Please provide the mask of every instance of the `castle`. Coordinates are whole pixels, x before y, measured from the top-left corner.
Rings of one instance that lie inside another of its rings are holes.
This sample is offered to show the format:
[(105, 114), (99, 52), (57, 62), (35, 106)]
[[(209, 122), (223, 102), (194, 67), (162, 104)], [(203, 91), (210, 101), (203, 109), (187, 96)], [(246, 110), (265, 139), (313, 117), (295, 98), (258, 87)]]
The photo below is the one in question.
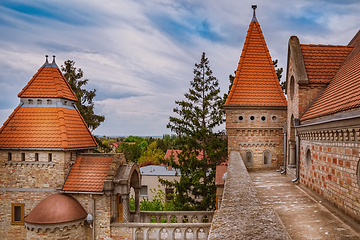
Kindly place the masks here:
[[(360, 221), (360, 167), (359, 163), (360, 129), (360, 30), (348, 44), (343, 46), (302, 44), (296, 36), (290, 37), (286, 73), (286, 98), (281, 88), (263, 35), (255, 14), (255, 7), (254, 14), (249, 27), (232, 88), (225, 105), (229, 152), (239, 152), (247, 168), (267, 168), (278, 169), (294, 178), (293, 182), (301, 182), (356, 220)], [(67, 238), (71, 239), (112, 238), (136, 238), (131, 228), (115, 228), (117, 222), (140, 222), (139, 195), (141, 184), (140, 170), (136, 164), (127, 164), (122, 154), (90, 154), (97, 145), (74, 103), (77, 99), (55, 62), (55, 56), (51, 64), (48, 59), (19, 94), (20, 103), (0, 129), (0, 195), (0, 239), (42, 239)], [(135, 192), (135, 212), (129, 211), (129, 194), (132, 187)]]

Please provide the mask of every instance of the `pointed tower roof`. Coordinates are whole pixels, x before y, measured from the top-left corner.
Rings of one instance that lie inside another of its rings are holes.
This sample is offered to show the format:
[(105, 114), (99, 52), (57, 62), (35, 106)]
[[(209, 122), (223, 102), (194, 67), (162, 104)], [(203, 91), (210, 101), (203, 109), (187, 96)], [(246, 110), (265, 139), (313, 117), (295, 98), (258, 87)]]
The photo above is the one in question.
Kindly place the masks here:
[(25, 97), (32, 98), (34, 97), (39, 98), (63, 98), (68, 99), (74, 101), (78, 100), (74, 93), (55, 62), (55, 56), (53, 56), (53, 62), (51, 63), (48, 62), (48, 57), (46, 54), (46, 61), (43, 65), (18, 95), (18, 97), (27, 98)]
[(244, 45), (236, 72), (234, 81), (228, 97), (225, 104), (226, 106), (237, 105), (283, 106), (287, 105), (286, 99), (279, 83), (272, 60), (270, 55), (263, 35), (255, 14), (256, 5), (253, 5), (254, 12), (252, 20), (249, 27)]
[(19, 95), (21, 103), (13, 112), (0, 129), (0, 149), (58, 149), (62, 150), (69, 149), (96, 148), (97, 144), (80, 113), (76, 108), (74, 102), (66, 100), (78, 101), (75, 95), (67, 83), (54, 61), (50, 64), (46, 59), (45, 63), (34, 76)]

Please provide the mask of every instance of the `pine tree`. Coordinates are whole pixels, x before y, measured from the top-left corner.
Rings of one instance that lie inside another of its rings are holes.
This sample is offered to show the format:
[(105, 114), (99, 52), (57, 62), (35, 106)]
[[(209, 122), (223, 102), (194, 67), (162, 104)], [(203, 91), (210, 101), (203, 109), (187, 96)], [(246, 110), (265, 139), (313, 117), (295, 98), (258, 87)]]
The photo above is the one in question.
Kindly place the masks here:
[(95, 130), (105, 119), (105, 117), (100, 115), (96, 115), (94, 112), (94, 106), (93, 99), (96, 95), (96, 89), (89, 91), (83, 88), (87, 84), (89, 80), (85, 79), (81, 80), (83, 76), (83, 72), (80, 68), (78, 69), (74, 66), (75, 62), (71, 60), (64, 61), (64, 65), (61, 65), (61, 70), (65, 78), (68, 82), (75, 94), (78, 99), (76, 106), (83, 118), (87, 125), (91, 131)]
[(224, 114), (221, 108), (224, 100), (220, 97), (220, 90), (218, 80), (212, 74), (208, 60), (203, 52), (200, 63), (195, 64), (194, 74), (194, 78), (190, 83), (191, 87), (185, 95), (186, 100), (182, 101), (174, 101), (179, 106), (172, 110), (179, 116), (177, 117), (171, 117), (167, 127), (177, 134), (181, 143), (181, 153), (177, 155), (179, 161), (174, 161), (173, 156), (167, 164), (181, 171), (181, 176), (179, 181), (170, 181), (159, 179), (163, 184), (175, 188), (175, 195), (174, 202), (177, 210), (211, 210), (215, 208), (216, 191), (215, 182), (215, 174), (216, 166), (222, 163), (227, 158), (227, 140), (224, 133), (216, 130), (224, 121)]

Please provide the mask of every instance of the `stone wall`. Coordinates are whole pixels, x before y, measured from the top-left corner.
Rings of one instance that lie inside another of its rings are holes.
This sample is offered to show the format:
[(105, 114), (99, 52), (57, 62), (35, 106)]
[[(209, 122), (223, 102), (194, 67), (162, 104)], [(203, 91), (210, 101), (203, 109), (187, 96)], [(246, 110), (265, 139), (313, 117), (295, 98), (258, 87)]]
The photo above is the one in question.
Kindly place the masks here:
[[(278, 168), (283, 162), (283, 141), (283, 125), (286, 120), (286, 108), (278, 108), (265, 107), (250, 109), (241, 109), (240, 105), (238, 108), (230, 108), (226, 110), (226, 127), (228, 138), (228, 145), (229, 151), (239, 151), (241, 154), (243, 159), (246, 159), (246, 152), (251, 150), (253, 157), (253, 162), (249, 163), (245, 162), (248, 168), (265, 168), (263, 167)], [(264, 165), (263, 160), (263, 155), (265, 150), (271, 151), (271, 159), (268, 164)]]
[(45, 231), (39, 230), (41, 231), (27, 231), (27, 240), (51, 240), (55, 239), (57, 240), (68, 239), (81, 240), (92, 239), (86, 235), (86, 229), (87, 227), (82, 224), (80, 224), (80, 225), (69, 228), (65, 228), (61, 230), (57, 228), (53, 231), (49, 230)]
[(357, 168), (359, 163), (360, 156), (359, 152), (360, 146), (359, 129), (348, 129), (350, 130), (328, 131), (300, 132), (301, 143), (300, 156), (300, 176), (301, 182), (325, 198), (354, 219), (360, 221), (360, 191)]
[(282, 240), (291, 239), (280, 219), (276, 213), (272, 208), (263, 207), (256, 195), (256, 190), (253, 188), (251, 179), (243, 162), (239, 153), (235, 151), (231, 151), (229, 159), (229, 163), (222, 202), (220, 209), (216, 211), (212, 222), (208, 240), (217, 239), (282, 239)]
[[(94, 216), (93, 211), (93, 199), (95, 199), (95, 216), (94, 220), (95, 230), (95, 235), (96, 239), (104, 239), (109, 238), (111, 234), (110, 231), (110, 225), (112, 217), (111, 206), (111, 196), (102, 195), (94, 194), (90, 196), (90, 194), (71, 194), (84, 208), (86, 212)], [(90, 232), (88, 237), (90, 240), (92, 236), (92, 232)]]

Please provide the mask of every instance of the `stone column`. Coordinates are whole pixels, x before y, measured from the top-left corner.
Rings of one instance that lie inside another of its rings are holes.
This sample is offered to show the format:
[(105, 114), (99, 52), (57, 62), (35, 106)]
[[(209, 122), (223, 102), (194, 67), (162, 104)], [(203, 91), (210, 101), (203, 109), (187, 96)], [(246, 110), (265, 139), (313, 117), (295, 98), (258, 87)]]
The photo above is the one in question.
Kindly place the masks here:
[(140, 188), (134, 188), (135, 194), (135, 215), (134, 222), (140, 222), (140, 205), (139, 207), (140, 203)]
[(122, 194), (121, 197), (122, 197), (123, 205), (123, 222), (130, 222), (130, 218), (129, 201), (129, 194)]
[(289, 140), (289, 167), (290, 167), (294, 168), (296, 163), (296, 142), (292, 140)]

